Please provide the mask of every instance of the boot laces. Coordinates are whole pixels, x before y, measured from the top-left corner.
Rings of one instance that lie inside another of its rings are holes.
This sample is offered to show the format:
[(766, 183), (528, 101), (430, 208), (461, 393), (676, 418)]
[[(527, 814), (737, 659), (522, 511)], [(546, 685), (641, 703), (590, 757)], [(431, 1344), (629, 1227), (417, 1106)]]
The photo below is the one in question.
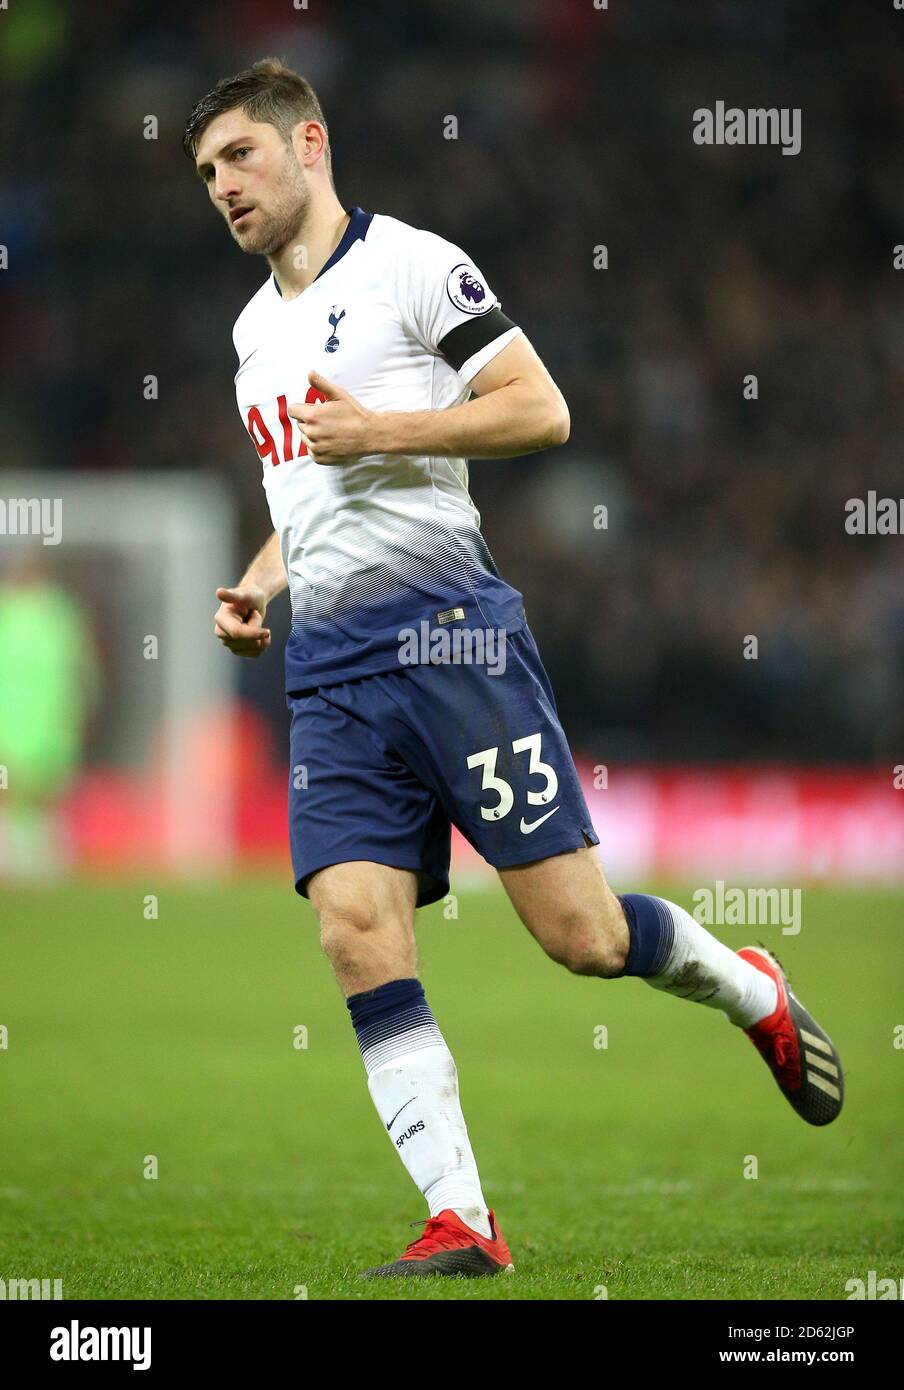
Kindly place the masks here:
[[(423, 1232), (406, 1245), (404, 1258), (414, 1250), (420, 1255), (432, 1255), (439, 1250), (462, 1250), (465, 1240), (461, 1231), (450, 1222), (437, 1216), (431, 1216), (426, 1220), (413, 1220), (408, 1226), (424, 1226)], [(470, 1232), (476, 1245), (478, 1239), (477, 1232)]]
[(767, 1034), (754, 1034), (753, 1041), (782, 1084), (790, 1088), (799, 1083), (799, 1070), (797, 1054), (796, 1035), (788, 1011), (773, 1030)]
[(406, 1246), (405, 1255), (416, 1250), (418, 1254), (428, 1255), (440, 1250), (461, 1247), (461, 1233), (447, 1221), (439, 1218), (430, 1218), (425, 1221), (412, 1221), (410, 1226), (424, 1226), (422, 1234)]

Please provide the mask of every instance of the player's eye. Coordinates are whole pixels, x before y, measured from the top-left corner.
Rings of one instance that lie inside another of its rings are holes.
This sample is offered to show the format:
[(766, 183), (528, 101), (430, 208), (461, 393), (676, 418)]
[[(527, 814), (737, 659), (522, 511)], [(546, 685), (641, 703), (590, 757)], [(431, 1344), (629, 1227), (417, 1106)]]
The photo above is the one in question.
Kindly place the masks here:
[(236, 157), (240, 155), (245, 154), (249, 152), (249, 147), (238, 147), (234, 153)]

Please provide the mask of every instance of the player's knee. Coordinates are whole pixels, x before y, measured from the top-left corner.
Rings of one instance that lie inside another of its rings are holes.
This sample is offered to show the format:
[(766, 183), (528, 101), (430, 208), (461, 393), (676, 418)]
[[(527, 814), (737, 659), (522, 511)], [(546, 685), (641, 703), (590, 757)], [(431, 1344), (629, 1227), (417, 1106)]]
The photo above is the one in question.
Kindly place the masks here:
[(321, 947), (334, 967), (353, 962), (358, 957), (363, 939), (378, 927), (378, 913), (372, 905), (362, 902), (333, 903), (322, 908), (319, 914)]

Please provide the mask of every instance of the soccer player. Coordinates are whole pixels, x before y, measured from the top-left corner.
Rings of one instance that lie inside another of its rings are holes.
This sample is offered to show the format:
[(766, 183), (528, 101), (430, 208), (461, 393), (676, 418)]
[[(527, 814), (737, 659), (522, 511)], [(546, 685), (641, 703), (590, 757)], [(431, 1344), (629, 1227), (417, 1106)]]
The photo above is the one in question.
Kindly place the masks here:
[(0, 570), (0, 651), (8, 655), (0, 682), (0, 749), (10, 780), (0, 799), (0, 880), (36, 882), (70, 871), (72, 851), (62, 807), (63, 798), (81, 764), (86, 725), (100, 693), (100, 673), (90, 621), (82, 603), (48, 570), (38, 541), (12, 565), (12, 555)]
[(643, 894), (614, 895), (603, 875), (596, 836), (519, 593), (501, 578), (486, 547), (468, 488), (467, 459), (518, 456), (566, 443), (570, 422), (563, 396), (523, 333), (510, 319), (465, 251), (436, 234), (339, 201), (333, 184), (327, 121), (310, 83), (272, 58), (217, 84), (190, 112), (183, 145), (239, 249), (266, 259), (270, 272), (234, 324), (237, 407), (262, 465), (274, 531), (235, 587), (219, 589), (214, 631), (225, 647), (239, 656), (260, 657), (271, 643), (266, 606), (288, 583), (293, 623), (286, 649), (286, 688), (291, 717), (290, 831), (296, 891), (309, 899), (360, 1045), (370, 1093), (393, 1147), (428, 1203), (425, 1231), (402, 1255), (365, 1276), (499, 1273), (513, 1268), (510, 1252), (485, 1200), (460, 1103), (455, 1065), (417, 977), (414, 910), (447, 894), (452, 823), (495, 868), (521, 920), (551, 958), (577, 974), (609, 979), (635, 975), (660, 990), (723, 1012), (757, 1047), (794, 1110), (815, 1126), (834, 1120), (844, 1100), (840, 1059), (828, 1036), (794, 997), (779, 963), (763, 949), (729, 950), (678, 904)]

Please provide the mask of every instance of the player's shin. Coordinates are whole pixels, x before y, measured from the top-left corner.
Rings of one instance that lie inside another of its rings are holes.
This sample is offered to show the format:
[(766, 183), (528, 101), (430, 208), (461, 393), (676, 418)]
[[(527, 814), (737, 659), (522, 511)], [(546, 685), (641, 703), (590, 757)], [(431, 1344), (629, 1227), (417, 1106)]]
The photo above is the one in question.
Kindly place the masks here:
[(630, 948), (623, 974), (641, 977), (651, 986), (676, 996), (719, 1009), (736, 1025), (746, 1029), (773, 1012), (778, 1004), (775, 982), (714, 937), (682, 907), (670, 901), (643, 894), (620, 895), (629, 930)]
[(367, 1072), (369, 1091), (382, 1121), (409, 1174), (427, 1200), (431, 1217), (452, 1208), (466, 1224), (488, 1237), (492, 1234), (476, 1165), (460, 1104), (455, 1064), (425, 1000), (423, 988), (417, 978), (389, 982), (371, 991), (351, 996), (347, 1002)]

